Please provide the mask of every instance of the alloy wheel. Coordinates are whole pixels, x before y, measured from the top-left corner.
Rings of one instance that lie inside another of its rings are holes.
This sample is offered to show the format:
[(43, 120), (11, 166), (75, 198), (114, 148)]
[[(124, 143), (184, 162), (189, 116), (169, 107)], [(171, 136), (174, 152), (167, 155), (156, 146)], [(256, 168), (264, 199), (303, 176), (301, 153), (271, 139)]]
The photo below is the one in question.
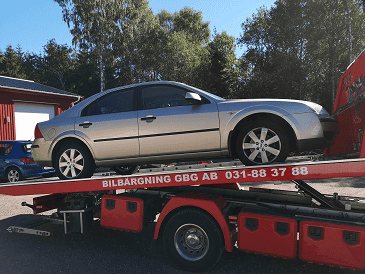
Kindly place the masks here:
[(85, 166), (85, 163), (83, 155), (78, 150), (73, 148), (69, 148), (62, 153), (59, 159), (59, 168), (61, 173), (67, 178), (74, 178), (78, 176), (83, 170)]
[(20, 176), (19, 171), (15, 169), (11, 169), (8, 173), (8, 181), (11, 182), (16, 182), (20, 180)]
[(256, 164), (261, 164), (270, 163), (274, 161), (280, 155), (282, 145), (279, 136), (272, 130), (268, 128), (264, 127), (258, 127), (248, 132), (243, 139), (243, 143), (242, 145), (245, 156), (251, 161)]

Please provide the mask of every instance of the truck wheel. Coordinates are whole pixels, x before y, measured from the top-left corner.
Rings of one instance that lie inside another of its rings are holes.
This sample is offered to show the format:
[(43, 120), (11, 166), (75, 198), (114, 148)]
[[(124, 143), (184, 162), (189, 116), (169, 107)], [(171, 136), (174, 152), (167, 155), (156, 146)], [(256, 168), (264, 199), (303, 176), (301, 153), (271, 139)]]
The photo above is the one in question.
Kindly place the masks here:
[(273, 162), (284, 162), (289, 153), (289, 139), (282, 127), (274, 122), (265, 120), (259, 120), (245, 126), (238, 134), (236, 145), (236, 151), (239, 158), (244, 165), (254, 165), (269, 164)]
[(94, 171), (94, 162), (92, 157), (87, 149), (83, 146), (77, 143), (69, 144), (62, 147), (56, 154), (55, 161), (54, 160), (56, 175), (61, 179), (73, 179), (86, 178), (91, 177)]
[(119, 166), (115, 166), (111, 168), (118, 174), (121, 175), (129, 175), (135, 173), (139, 168), (139, 166), (137, 165), (121, 165)]
[(188, 271), (205, 271), (213, 267), (219, 260), (224, 250), (224, 240), (219, 226), (213, 218), (209, 214), (197, 209), (185, 209), (174, 215), (168, 222), (164, 230), (163, 239), (164, 246), (167, 256), (179, 267)]
[(8, 182), (15, 182), (22, 181), (24, 178), (22, 174), (18, 168), (15, 167), (11, 167), (7, 170), (6, 174), (6, 178)]

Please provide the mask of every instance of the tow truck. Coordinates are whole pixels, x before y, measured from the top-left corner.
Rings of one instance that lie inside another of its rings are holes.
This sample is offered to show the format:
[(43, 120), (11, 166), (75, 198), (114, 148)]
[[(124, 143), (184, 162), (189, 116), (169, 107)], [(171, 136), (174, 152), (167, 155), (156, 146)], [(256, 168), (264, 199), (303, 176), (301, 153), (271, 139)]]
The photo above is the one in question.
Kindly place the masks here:
[[(30, 226), (10, 226), (7, 231), (12, 232), (49, 236), (51, 232), (41, 228), (44, 224), (61, 225), (65, 233), (83, 233), (89, 230), (95, 221), (99, 221), (102, 227), (124, 231), (140, 232), (150, 223), (155, 222), (153, 241), (162, 240), (167, 256), (180, 268), (191, 271), (206, 271), (217, 263), (224, 251), (232, 252), (235, 247), (244, 251), (286, 258), (299, 258), (304, 261), (355, 269), (365, 269), (365, 198), (341, 196), (337, 193), (323, 194), (307, 184), (305, 180), (354, 177), (365, 177), (365, 141), (362, 135), (365, 115), (361, 115), (363, 96), (362, 81), (365, 77), (365, 55), (363, 52), (341, 77), (333, 114), (338, 118), (341, 132), (334, 146), (325, 151), (323, 158), (306, 161), (279, 163), (259, 166), (244, 166), (234, 162), (164, 167), (126, 176), (115, 176), (108, 174), (85, 179), (67, 180), (46, 179), (4, 184), (0, 184), (0, 194), (17, 196), (24, 195), (41, 195), (33, 199), (33, 204), (21, 204), (31, 208), (35, 214), (53, 211), (51, 216), (40, 215), (40, 220)], [(239, 187), (249, 183), (264, 181), (290, 181), (296, 185), (298, 191), (287, 191), (252, 187), (247, 190)], [(350, 159), (344, 158), (343, 153), (351, 155)]]

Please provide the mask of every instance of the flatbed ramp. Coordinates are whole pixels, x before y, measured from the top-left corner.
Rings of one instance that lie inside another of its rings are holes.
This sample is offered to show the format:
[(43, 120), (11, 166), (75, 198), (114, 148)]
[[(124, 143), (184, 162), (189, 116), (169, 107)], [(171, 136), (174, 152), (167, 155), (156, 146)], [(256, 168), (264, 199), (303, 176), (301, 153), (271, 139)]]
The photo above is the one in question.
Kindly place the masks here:
[(365, 177), (365, 158), (358, 159), (338, 160), (276, 164), (258, 166), (223, 166), (205, 167), (205, 165), (198, 169), (193, 168), (183, 169), (179, 169), (179, 167), (171, 167), (162, 169), (156, 172), (135, 174), (127, 176), (103, 176), (86, 179), (70, 180), (61, 181), (56, 179), (52, 180), (26, 181), (15, 183), (0, 184), (0, 194), (16, 196), (25, 195), (68, 193), (103, 191), (123, 189), (155, 188), (162, 187), (170, 187), (194, 185), (205, 185), (258, 182), (263, 181), (309, 180), (316, 179), (341, 178), (348, 177)]

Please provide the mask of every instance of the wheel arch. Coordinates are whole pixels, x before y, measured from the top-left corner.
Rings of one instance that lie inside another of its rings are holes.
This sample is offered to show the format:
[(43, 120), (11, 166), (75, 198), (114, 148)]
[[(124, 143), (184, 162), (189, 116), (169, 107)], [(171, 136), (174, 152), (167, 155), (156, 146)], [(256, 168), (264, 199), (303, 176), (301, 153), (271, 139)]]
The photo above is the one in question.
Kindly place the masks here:
[(230, 131), (228, 139), (228, 147), (230, 155), (233, 159), (237, 157), (236, 148), (235, 144), (236, 144), (238, 134), (242, 128), (246, 125), (250, 123), (258, 120), (263, 119), (269, 120), (282, 126), (285, 131), (289, 133), (288, 137), (289, 141), (290, 151), (297, 151), (297, 138), (295, 133), (291, 125), (283, 118), (275, 114), (269, 113), (255, 113), (241, 119), (236, 125), (233, 130)]
[(85, 147), (88, 151), (93, 159), (94, 163), (95, 162), (92, 151), (91, 150), (87, 144), (78, 138), (72, 137), (65, 137), (57, 142), (53, 148), (52, 151), (52, 166), (54, 166), (54, 163), (56, 155), (58, 151), (64, 144), (69, 143), (77, 143)]
[(19, 166), (14, 165), (10, 165), (6, 167), (5, 170), (5, 176), (7, 174), (8, 170), (12, 168), (16, 168), (21, 174), (21, 175), (25, 176), (24, 175), (22, 172), (21, 168), (17, 167)]
[(177, 213), (183, 210), (188, 209), (197, 209), (201, 210), (211, 216), (220, 228), (224, 240), (225, 248), (229, 253), (233, 251), (233, 243), (229, 224), (223, 214), (221, 210), (215, 201), (209, 200), (192, 199), (188, 198), (178, 197), (173, 197), (163, 209), (158, 219), (155, 229), (154, 236), (154, 240), (156, 240), (161, 236), (168, 221)]

